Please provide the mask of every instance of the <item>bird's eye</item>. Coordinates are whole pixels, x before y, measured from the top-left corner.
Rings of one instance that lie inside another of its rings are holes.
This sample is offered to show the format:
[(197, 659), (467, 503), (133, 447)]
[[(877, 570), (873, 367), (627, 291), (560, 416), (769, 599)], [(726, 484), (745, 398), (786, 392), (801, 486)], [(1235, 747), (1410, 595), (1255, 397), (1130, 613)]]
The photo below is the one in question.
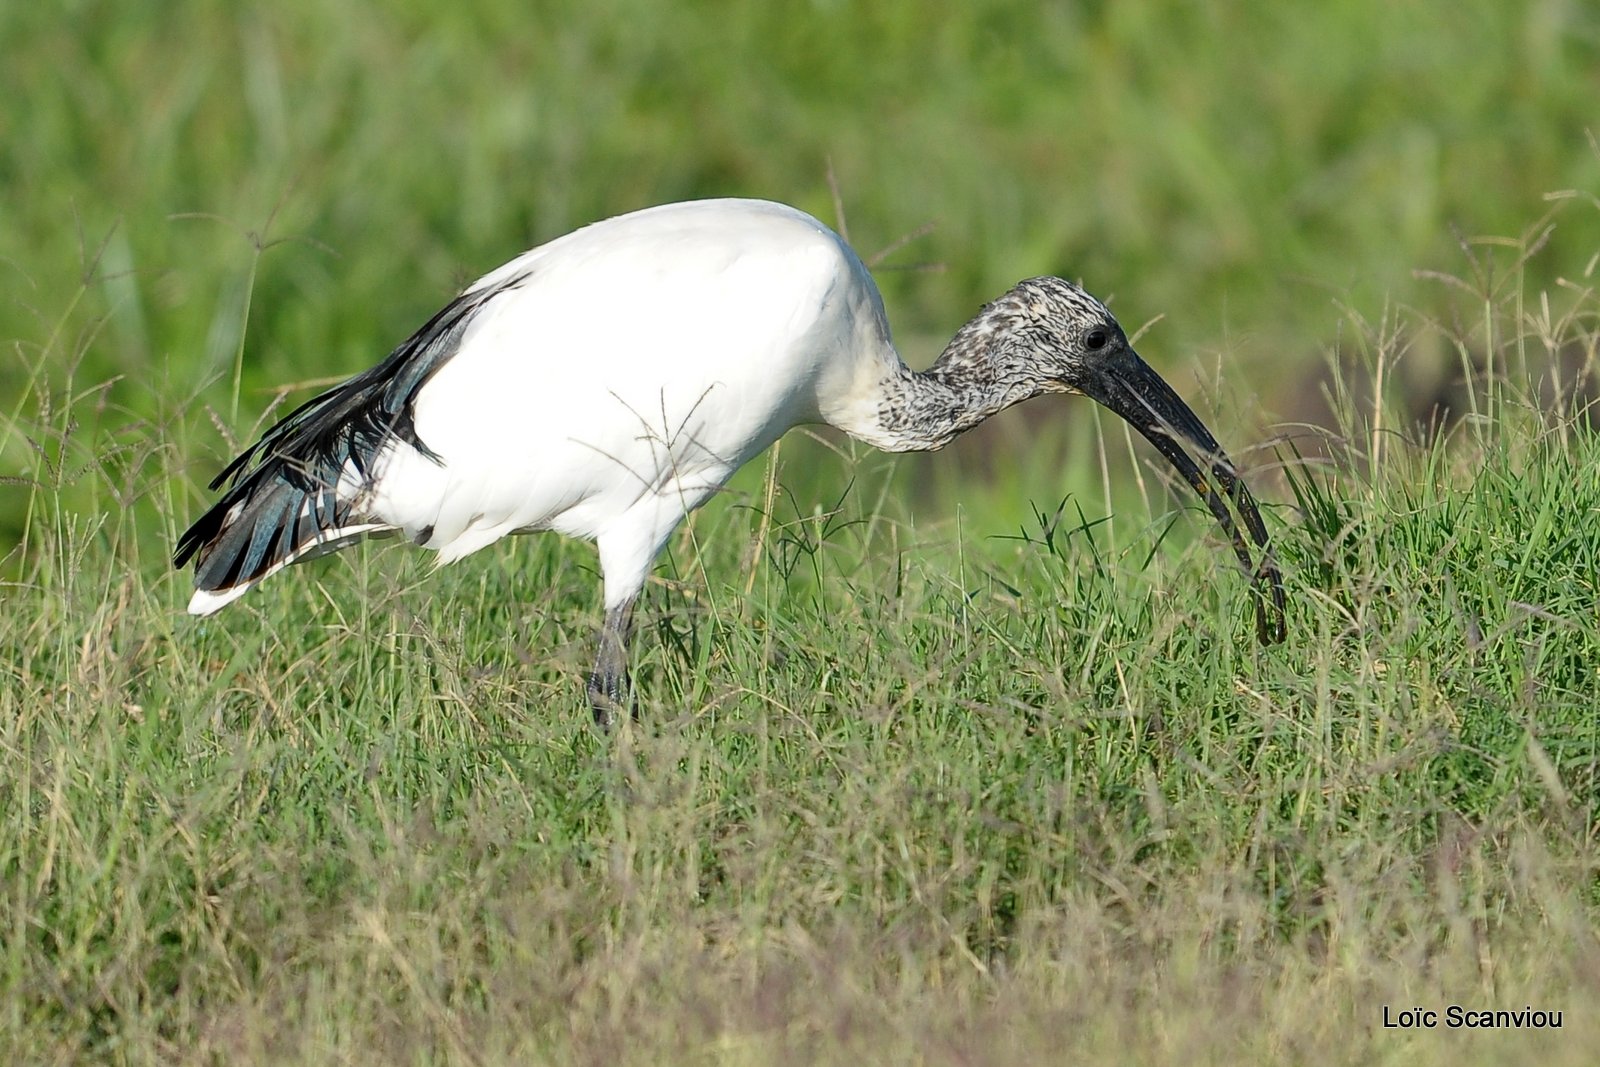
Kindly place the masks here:
[(1085, 347), (1091, 351), (1097, 351), (1105, 347), (1109, 340), (1108, 332), (1101, 328), (1095, 328), (1088, 332), (1084, 338)]

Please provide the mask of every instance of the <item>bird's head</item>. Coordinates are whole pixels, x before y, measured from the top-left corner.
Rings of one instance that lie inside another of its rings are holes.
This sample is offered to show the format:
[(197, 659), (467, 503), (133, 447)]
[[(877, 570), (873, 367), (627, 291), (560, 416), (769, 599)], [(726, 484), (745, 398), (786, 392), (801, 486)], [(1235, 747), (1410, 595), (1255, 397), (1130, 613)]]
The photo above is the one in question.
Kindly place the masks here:
[[(1206, 426), (1164, 380), (1135, 352), (1120, 324), (1105, 305), (1075, 284), (1056, 277), (1028, 278), (992, 303), (969, 326), (990, 333), (975, 349), (984, 351), (997, 378), (1026, 383), (1028, 391), (1082, 393), (1113, 411), (1145, 436), (1205, 501), (1224, 530), (1245, 569), (1253, 573), (1258, 595), (1258, 632), (1264, 644), (1284, 639), (1284, 592), (1278, 567), (1270, 552), (1268, 536), (1255, 501)], [(1260, 563), (1254, 565), (1247, 545), (1222, 497), (1230, 498), (1252, 540), (1263, 553)]]
[(1051, 276), (1024, 280), (992, 302), (966, 327), (978, 335), (972, 348), (983, 350), (999, 377), (1027, 382), (1039, 392), (1086, 392), (1077, 383), (1105, 361), (1130, 348), (1120, 323), (1104, 304), (1072, 282)]

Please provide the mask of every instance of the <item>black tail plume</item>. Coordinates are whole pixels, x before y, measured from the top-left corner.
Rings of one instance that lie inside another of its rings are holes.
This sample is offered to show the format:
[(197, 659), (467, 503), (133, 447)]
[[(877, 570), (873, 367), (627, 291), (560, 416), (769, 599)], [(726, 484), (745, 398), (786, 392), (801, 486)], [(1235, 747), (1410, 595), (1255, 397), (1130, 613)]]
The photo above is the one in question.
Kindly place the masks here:
[(186, 531), (177, 543), (173, 563), (180, 568), (193, 557), (196, 561), (195, 585), (199, 590), (219, 591), (257, 580), (277, 566), (302, 553), (324, 535), (349, 523), (349, 503), (337, 501), (331, 488), (310, 490), (296, 484), (282, 469), (247, 479), (234, 487)]
[(336, 496), (335, 487), (350, 472), (363, 487), (371, 481), (372, 466), (385, 446), (398, 439), (436, 462), (440, 459), (416, 435), (412, 409), (417, 391), (458, 349), (472, 318), (493, 297), (521, 285), (526, 273), (458, 296), (379, 364), (303, 404), (270, 428), (259, 441), (239, 455), (210, 483), (213, 490), (231, 482), (223, 497), (179, 538), (172, 562), (178, 569), (194, 558), (196, 588), (207, 591), (224, 590), (257, 580), (282, 563), (296, 559), (325, 536), (365, 520), (351, 512), (360, 492)]

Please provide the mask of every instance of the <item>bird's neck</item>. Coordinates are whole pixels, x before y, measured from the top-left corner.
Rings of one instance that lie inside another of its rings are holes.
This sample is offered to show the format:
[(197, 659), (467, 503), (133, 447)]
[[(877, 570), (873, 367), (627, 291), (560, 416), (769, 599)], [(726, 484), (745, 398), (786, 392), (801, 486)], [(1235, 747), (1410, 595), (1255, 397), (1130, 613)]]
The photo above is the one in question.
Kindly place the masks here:
[(955, 337), (931, 367), (920, 373), (900, 364), (882, 384), (877, 416), (879, 433), (873, 443), (889, 451), (922, 451), (940, 449), (958, 435), (1006, 408), (1039, 393), (1037, 381), (1001, 371), (1005, 361), (995, 359), (996, 334), (980, 319), (968, 324)]

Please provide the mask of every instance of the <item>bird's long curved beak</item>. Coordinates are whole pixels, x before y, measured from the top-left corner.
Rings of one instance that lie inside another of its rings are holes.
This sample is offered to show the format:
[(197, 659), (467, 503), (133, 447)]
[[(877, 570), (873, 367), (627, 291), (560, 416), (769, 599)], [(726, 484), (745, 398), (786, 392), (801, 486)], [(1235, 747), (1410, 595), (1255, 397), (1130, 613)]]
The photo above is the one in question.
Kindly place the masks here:
[[(1173, 389), (1129, 347), (1100, 365), (1087, 367), (1077, 388), (1130, 423), (1162, 453), (1206, 503), (1230, 539), (1235, 555), (1252, 579), (1256, 602), (1258, 638), (1263, 645), (1282, 642), (1286, 635), (1286, 604), (1282, 578), (1255, 500), (1207, 428)], [(1263, 551), (1259, 564), (1253, 563), (1250, 550), (1224, 502), (1223, 493), (1231, 499), (1256, 546)], [(1180, 435), (1196, 448), (1213, 475), (1209, 480), (1178, 439)]]

